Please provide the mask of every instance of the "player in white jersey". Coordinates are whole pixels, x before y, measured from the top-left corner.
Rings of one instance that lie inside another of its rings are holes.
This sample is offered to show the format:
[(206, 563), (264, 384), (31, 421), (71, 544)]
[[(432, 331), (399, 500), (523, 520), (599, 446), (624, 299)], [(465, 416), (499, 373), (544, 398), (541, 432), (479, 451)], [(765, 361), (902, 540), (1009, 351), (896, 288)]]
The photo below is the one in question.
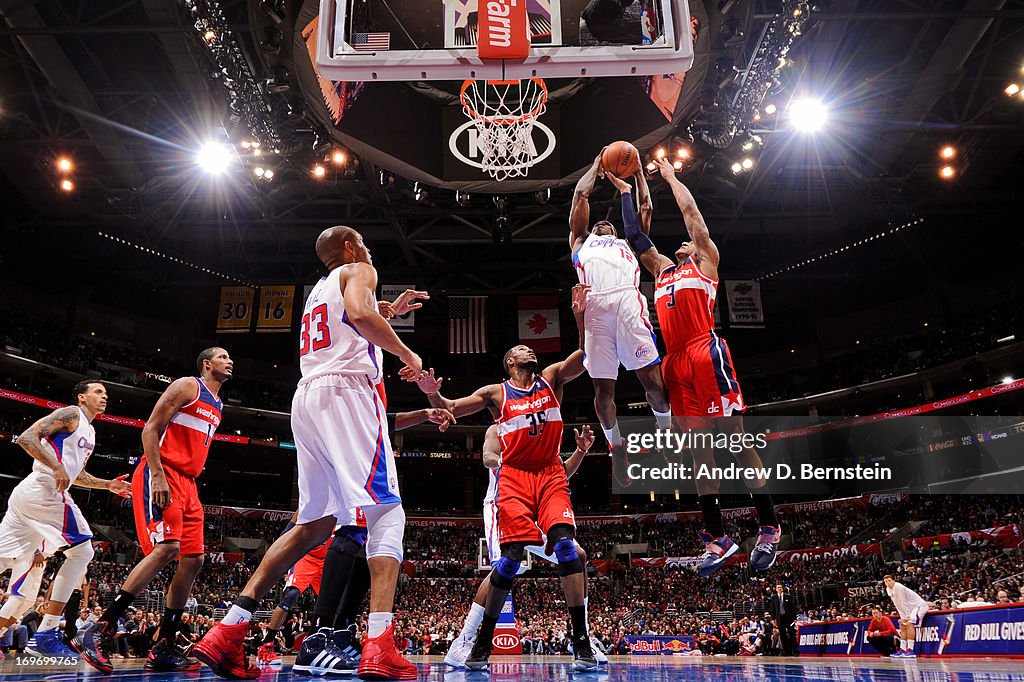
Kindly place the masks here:
[[(303, 311), (299, 349), (302, 376), (292, 403), (292, 428), (297, 449), (299, 500), (296, 526), (276, 540), (224, 619), (195, 646), (194, 655), (222, 677), (248, 679), (259, 677), (260, 669), (250, 664), (244, 653), (244, 641), (257, 603), (296, 561), (330, 536), (337, 524), (348, 525), (355, 507), (361, 507), (366, 517), (368, 534), (365, 547), (371, 579), (368, 639), (362, 651), (358, 675), (370, 679), (416, 679), (417, 669), (397, 652), (393, 631), (393, 604), (402, 551), (405, 521), (387, 426), (384, 398), (377, 385), (382, 372), (382, 349), (396, 355), (404, 365), (398, 372), (403, 379), (418, 379), (423, 361), (403, 343), (379, 311), (374, 294), (378, 277), (361, 235), (351, 227), (337, 226), (323, 231), (316, 241), (316, 253), (330, 273), (312, 289)], [(405, 314), (405, 305), (396, 305), (396, 314)]]
[[(500, 559), (501, 555), (497, 524), (498, 507), (496, 502), (498, 478), (501, 464), (501, 445), (497, 425), (491, 425), (486, 432), (482, 453), (483, 464), (488, 470), (489, 485), (483, 503), (484, 534), (487, 544), (489, 560), (492, 565)], [(445, 657), (445, 663), (451, 667), (463, 668), (476, 640), (476, 634), (484, 615), (485, 607), (491, 588), (491, 581), (485, 578), (480, 585), (460, 633), (453, 641)], [(570, 457), (563, 462), (567, 479), (572, 478), (594, 442), (594, 435), (589, 425), (585, 425), (580, 429), (574, 429), (577, 447)], [(542, 544), (525, 546), (525, 550), (553, 565), (558, 565), (558, 560), (554, 552), (548, 549), (546, 536), (541, 530)], [(600, 665), (606, 665), (608, 661), (596, 639), (591, 636), (591, 647)], [(586, 565), (586, 554), (577, 542), (576, 547), (582, 564)], [(588, 603), (587, 584), (584, 581), (584, 608)], [(527, 566), (522, 563), (519, 573), (525, 572)]]
[(125, 482), (126, 475), (110, 480), (94, 477), (85, 471), (85, 466), (95, 447), (96, 439), (92, 421), (105, 411), (107, 400), (106, 388), (101, 382), (83, 381), (75, 385), (72, 393), (75, 405), (61, 408), (36, 422), (18, 437), (17, 443), (35, 460), (32, 473), (16, 486), (9, 498), (8, 509), (0, 525), (0, 571), (19, 563), (42, 547), (57, 549), (63, 547), (66, 559), (55, 577), (50, 599), (41, 610), (43, 619), (28, 648), (29, 653), (46, 656), (77, 657), (63, 642), (58, 629), (61, 614), (72, 593), (79, 585), (94, 554), (91, 529), (67, 489), (72, 485), (89, 488), (106, 489), (123, 496), (130, 494), (130, 485)]
[(42, 545), (31, 555), (26, 555), (18, 560), (11, 568), (11, 576), (9, 582), (9, 594), (0, 611), (0, 637), (4, 636), (7, 631), (34, 605), (40, 589), (45, 567), (46, 557), (42, 552)]
[[(668, 429), (671, 424), (671, 413), (662, 378), (656, 339), (649, 318), (646, 298), (639, 292), (640, 276), (639, 264), (628, 242), (618, 237), (614, 226), (608, 220), (600, 220), (591, 227), (589, 198), (599, 174), (603, 174), (600, 153), (591, 168), (582, 176), (576, 187), (569, 219), (570, 231), (569, 242), (573, 260), (580, 282), (588, 287), (586, 302), (584, 364), (593, 381), (595, 392), (595, 410), (614, 458), (613, 470), (620, 485), (628, 487), (630, 480), (625, 474), (627, 465), (621, 436), (616, 419), (615, 388), (620, 364), (636, 374), (646, 393), (647, 401), (657, 419), (659, 428)], [(641, 193), (640, 212), (643, 228), (648, 232), (651, 212), (650, 198), (640, 175)], [(621, 201), (632, 201), (631, 194), (625, 193)]]
[(916, 631), (922, 624), (930, 605), (926, 600), (910, 588), (895, 580), (894, 576), (887, 574), (883, 578), (887, 594), (893, 602), (900, 617), (899, 627), (902, 644), (900, 649), (890, 656), (898, 658), (911, 658), (916, 657), (914, 651), (916, 640)]

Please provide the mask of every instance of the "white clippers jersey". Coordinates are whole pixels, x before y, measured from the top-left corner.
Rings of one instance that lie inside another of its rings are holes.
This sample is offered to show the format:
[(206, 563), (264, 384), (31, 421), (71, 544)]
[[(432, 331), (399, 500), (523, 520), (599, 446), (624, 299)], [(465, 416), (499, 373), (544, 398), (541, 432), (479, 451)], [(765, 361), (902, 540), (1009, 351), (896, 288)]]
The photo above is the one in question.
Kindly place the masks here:
[(580, 282), (591, 286), (591, 292), (596, 293), (626, 287), (639, 288), (640, 272), (639, 264), (628, 243), (624, 240), (609, 236), (599, 236), (591, 233), (572, 257)]
[[(333, 270), (314, 286), (304, 306), (301, 324), (299, 350), (301, 375), (304, 379), (323, 374), (365, 374), (376, 384), (382, 377), (381, 371), (383, 354), (380, 349), (361, 336), (355, 326), (348, 320), (338, 279), (344, 266)], [(374, 307), (378, 303), (374, 297)]]
[[(96, 437), (94, 428), (81, 408), (77, 408), (79, 412), (79, 425), (73, 433), (57, 433), (43, 440), (51, 447), (57, 460), (63, 465), (71, 481), (75, 480), (84, 469), (89, 458), (94, 450)], [(52, 477), (52, 470), (36, 460), (33, 465), (33, 471), (47, 475)]]
[(928, 602), (911, 589), (899, 582), (895, 582), (892, 589), (886, 588), (887, 594), (892, 600), (901, 618), (908, 618), (911, 613), (915, 610), (922, 607), (927, 609), (929, 606)]

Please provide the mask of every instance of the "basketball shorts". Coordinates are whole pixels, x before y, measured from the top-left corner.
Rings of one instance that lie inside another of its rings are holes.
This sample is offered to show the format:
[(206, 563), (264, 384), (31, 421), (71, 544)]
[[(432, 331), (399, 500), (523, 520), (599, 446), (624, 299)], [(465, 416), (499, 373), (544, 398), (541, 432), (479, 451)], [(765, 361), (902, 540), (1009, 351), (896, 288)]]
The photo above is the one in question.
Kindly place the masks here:
[(592, 379), (617, 379), (620, 364), (631, 372), (660, 362), (653, 328), (650, 323), (646, 298), (634, 287), (624, 287), (604, 292), (589, 292), (585, 316), (584, 365)]
[(139, 543), (145, 555), (149, 555), (158, 543), (179, 541), (181, 555), (204, 554), (204, 511), (198, 495), (195, 479), (184, 475), (165, 465), (164, 470), (170, 491), (171, 503), (162, 510), (153, 503), (151, 485), (152, 473), (144, 456), (140, 461), (132, 477), (132, 502)]
[(666, 353), (662, 368), (663, 378), (673, 415), (689, 417), (715, 417), (730, 416), (745, 409), (740, 386), (736, 376), (727, 342), (711, 332), (710, 337), (692, 340), (683, 350)]
[(294, 587), (301, 593), (310, 587), (319, 595), (324, 563), (328, 546), (332, 540), (333, 536), (323, 544), (306, 554), (291, 568), (286, 576), (285, 588)]
[(920, 626), (929, 609), (928, 605), (922, 605), (914, 609), (913, 609), (905, 616), (901, 612), (900, 617), (901, 624), (906, 623), (916, 626)]
[[(490, 564), (494, 563), (501, 557), (500, 545), (498, 541), (497, 524), (497, 503), (492, 500), (484, 502), (484, 528)], [(534, 545), (526, 545), (525, 550), (531, 554), (552, 564), (557, 564), (558, 560), (553, 551), (549, 554), (545, 550), (547, 542), (547, 536), (537, 528), (538, 532), (541, 532), (541, 543)], [(524, 573), (527, 569), (525, 561), (520, 567), (519, 574)], [(580, 549), (578, 541), (575, 546)]]
[(307, 523), (333, 514), (342, 524), (349, 523), (353, 508), (401, 502), (393, 453), (388, 432), (385, 409), (379, 393), (366, 375), (329, 374), (301, 380), (293, 399), (291, 423), (297, 451), (299, 499), (297, 523)]
[(7, 512), (0, 523), (0, 558), (9, 566), (26, 556), (30, 558), (40, 546), (47, 555), (58, 549), (91, 540), (92, 536), (91, 530), (82, 513), (68, 492), (57, 493), (55, 480), (49, 474), (33, 472), (16, 486), (9, 497)]
[(575, 520), (571, 505), (568, 483), (563, 466), (559, 463), (537, 471), (522, 470), (506, 465), (501, 468), (497, 486), (497, 514), (498, 544), (522, 542), (543, 547), (545, 535), (556, 524), (566, 524), (575, 527)]

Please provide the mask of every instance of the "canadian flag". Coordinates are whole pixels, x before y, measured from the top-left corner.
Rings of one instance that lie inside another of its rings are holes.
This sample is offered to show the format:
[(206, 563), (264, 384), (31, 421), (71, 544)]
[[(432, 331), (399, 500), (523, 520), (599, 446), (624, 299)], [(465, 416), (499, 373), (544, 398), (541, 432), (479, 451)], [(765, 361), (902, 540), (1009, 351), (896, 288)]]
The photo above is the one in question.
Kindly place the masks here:
[(530, 346), (537, 353), (549, 352), (557, 352), (561, 350), (558, 302), (557, 296), (519, 296), (518, 301), (518, 322), (520, 343)]

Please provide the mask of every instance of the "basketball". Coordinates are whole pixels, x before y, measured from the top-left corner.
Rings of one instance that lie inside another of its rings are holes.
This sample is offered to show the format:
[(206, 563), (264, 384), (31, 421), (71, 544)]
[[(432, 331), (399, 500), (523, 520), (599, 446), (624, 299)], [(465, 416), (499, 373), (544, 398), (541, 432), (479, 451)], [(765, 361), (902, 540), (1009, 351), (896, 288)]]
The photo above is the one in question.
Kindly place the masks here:
[(625, 141), (617, 141), (608, 145), (602, 152), (601, 160), (604, 170), (624, 179), (631, 177), (640, 170), (640, 158), (638, 150), (631, 144)]

